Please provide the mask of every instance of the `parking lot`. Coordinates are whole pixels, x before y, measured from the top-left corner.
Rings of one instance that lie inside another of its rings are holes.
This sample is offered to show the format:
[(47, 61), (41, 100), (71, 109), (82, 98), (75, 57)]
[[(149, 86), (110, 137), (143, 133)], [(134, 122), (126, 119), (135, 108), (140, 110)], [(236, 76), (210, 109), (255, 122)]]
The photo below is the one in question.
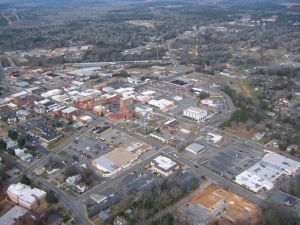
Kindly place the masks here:
[(202, 138), (195, 142), (206, 147), (204, 151), (196, 155), (192, 153), (185, 150), (182, 151), (185, 155), (197, 163), (203, 165), (212, 171), (230, 180), (249, 167), (250, 167), (257, 162), (263, 157), (265, 153), (246, 144), (240, 143), (236, 144), (236, 142), (231, 143), (221, 149), (214, 146), (206, 142), (205, 139)]

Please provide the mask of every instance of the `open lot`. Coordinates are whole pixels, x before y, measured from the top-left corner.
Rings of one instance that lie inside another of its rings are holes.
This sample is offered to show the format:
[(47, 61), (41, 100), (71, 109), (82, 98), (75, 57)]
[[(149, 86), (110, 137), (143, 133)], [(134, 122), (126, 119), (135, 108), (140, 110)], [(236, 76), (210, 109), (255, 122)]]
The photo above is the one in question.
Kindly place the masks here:
[[(229, 220), (233, 222), (240, 221), (244, 221), (251, 217), (255, 216), (259, 212), (259, 208), (255, 205), (249, 201), (234, 193), (225, 189), (218, 185), (212, 185), (205, 190), (200, 192), (193, 198), (188, 202), (180, 207), (179, 210), (183, 212), (188, 211), (188, 218), (190, 214), (192, 218), (193, 217), (198, 217), (198, 218), (206, 221), (208, 220), (212, 220), (218, 213)], [(204, 210), (197, 210), (203, 206)], [(189, 220), (189, 218), (186, 219)]]

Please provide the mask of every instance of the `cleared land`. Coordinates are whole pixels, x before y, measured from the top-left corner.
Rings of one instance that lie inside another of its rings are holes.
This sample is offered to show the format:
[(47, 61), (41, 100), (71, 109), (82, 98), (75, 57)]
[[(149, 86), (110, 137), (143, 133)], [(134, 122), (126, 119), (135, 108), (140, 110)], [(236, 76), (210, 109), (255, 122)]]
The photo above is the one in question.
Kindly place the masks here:
[[(255, 215), (259, 212), (259, 208), (251, 202), (232, 192), (224, 189), (218, 185), (212, 185), (202, 192), (198, 193), (198, 195), (191, 200), (190, 203), (192, 206), (198, 205), (202, 206), (210, 210), (209, 213), (216, 214), (214, 213), (220, 212), (228, 219), (234, 221), (243, 221)], [(227, 209), (223, 212), (223, 208)], [(213, 208), (216, 207), (216, 209)]]

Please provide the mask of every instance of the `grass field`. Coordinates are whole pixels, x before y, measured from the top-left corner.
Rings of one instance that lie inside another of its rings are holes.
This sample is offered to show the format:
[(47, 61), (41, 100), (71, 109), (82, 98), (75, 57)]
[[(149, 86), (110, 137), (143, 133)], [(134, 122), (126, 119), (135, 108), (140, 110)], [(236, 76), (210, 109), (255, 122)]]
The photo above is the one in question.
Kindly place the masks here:
[[(238, 88), (239, 88), (241, 92), (240, 92), (243, 96), (252, 98), (254, 101), (258, 101), (258, 96), (259, 96), (263, 93), (259, 90), (254, 90), (250, 85), (251, 80), (242, 80), (238, 79), (240, 80), (235, 80), (234, 82)], [(247, 91), (248, 89), (248, 93)], [(250, 93), (250, 97), (249, 95)]]
[(62, 151), (63, 152), (59, 152), (58, 155), (59, 155), (66, 158), (70, 158), (72, 157), (68, 154)]
[(56, 142), (49, 145), (48, 145), (47, 149), (49, 150), (47, 151), (52, 151), (53, 150), (64, 142), (69, 138), (68, 136), (64, 136), (64, 137), (60, 139)]
[(49, 178), (45, 173), (43, 173), (39, 176), (42, 178), (46, 180), (50, 179)]

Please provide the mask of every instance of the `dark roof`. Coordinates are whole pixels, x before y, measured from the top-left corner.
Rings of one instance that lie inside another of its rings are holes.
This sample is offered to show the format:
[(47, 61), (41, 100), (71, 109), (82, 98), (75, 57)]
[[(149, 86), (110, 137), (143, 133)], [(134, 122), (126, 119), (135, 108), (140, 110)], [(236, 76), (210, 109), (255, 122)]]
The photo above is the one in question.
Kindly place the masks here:
[(59, 223), (58, 222), (63, 219), (63, 216), (57, 214), (53, 214), (48, 218), (47, 223), (47, 224), (52, 225), (61, 224)]
[(285, 204), (292, 205), (296, 203), (297, 199), (296, 198), (292, 196), (288, 196), (284, 201)]

